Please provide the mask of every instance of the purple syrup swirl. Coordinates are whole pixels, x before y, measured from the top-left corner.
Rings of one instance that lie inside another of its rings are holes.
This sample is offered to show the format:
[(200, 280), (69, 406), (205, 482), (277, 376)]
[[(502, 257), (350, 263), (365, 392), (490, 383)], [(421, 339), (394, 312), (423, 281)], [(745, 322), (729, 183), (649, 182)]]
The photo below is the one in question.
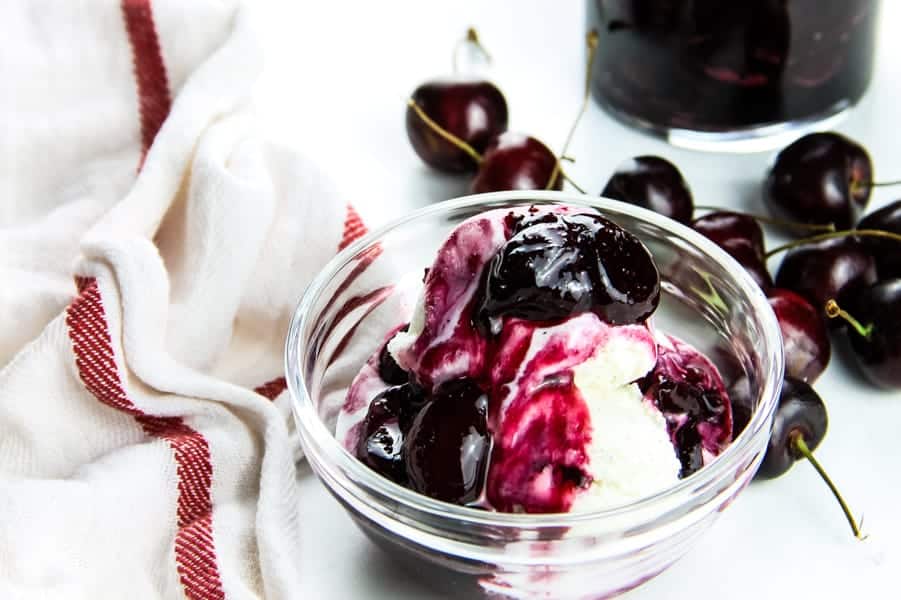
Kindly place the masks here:
[[(497, 510), (508, 512), (549, 513), (569, 511), (578, 492), (591, 484), (588, 450), (592, 437), (592, 425), (588, 406), (574, 382), (573, 368), (585, 362), (614, 335), (638, 335), (631, 330), (627, 332), (604, 323), (591, 313), (585, 313), (562, 325), (542, 327), (530, 321), (513, 319), (507, 321), (496, 344), (501, 350), (495, 355), (490, 376), (493, 393), (491, 397), (491, 420), (495, 443), (488, 474), (487, 500)], [(650, 334), (644, 327), (634, 326), (636, 330), (644, 330), (644, 339), (653, 344)]]
[(684, 478), (700, 469), (707, 461), (705, 453), (710, 456), (717, 456), (732, 439), (732, 422), (731, 405), (722, 380), (717, 370), (708, 358), (687, 344), (666, 334), (665, 339), (658, 347), (658, 359), (655, 368), (640, 383), (642, 390), (662, 412), (666, 420), (667, 428), (682, 465), (679, 478)]
[[(353, 414), (366, 410), (361, 422), (349, 428), (346, 441), (362, 462), (392, 480), (436, 499), (509, 512), (567, 512), (581, 490), (592, 484), (588, 451), (593, 435), (589, 408), (574, 382), (573, 369), (591, 358), (613, 336), (627, 335), (647, 343), (649, 357), (657, 354), (656, 342), (645, 321), (659, 301), (659, 274), (645, 246), (608, 220), (593, 214), (572, 214), (570, 207), (531, 208), (524, 211), (493, 211), (464, 222), (448, 238), (425, 277), (423, 295), (424, 321), (413, 339), (393, 355), (384, 343), (364, 366), (350, 390), (344, 409)], [(730, 435), (731, 419), (725, 395), (695, 401), (670, 392), (661, 400), (673, 442), (689, 464), (701, 466), (707, 454), (717, 454)], [(723, 389), (717, 373), (705, 358), (676, 340), (669, 340), (665, 360), (658, 364), (658, 371), (685, 385), (704, 383), (708, 389)], [(648, 385), (660, 390), (668, 384), (655, 380)]]

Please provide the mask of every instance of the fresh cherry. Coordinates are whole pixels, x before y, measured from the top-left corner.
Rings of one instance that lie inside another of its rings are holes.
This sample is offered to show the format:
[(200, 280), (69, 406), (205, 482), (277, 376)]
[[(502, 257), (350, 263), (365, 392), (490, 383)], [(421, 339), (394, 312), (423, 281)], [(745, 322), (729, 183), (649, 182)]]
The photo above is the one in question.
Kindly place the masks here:
[(537, 217), (524, 219), (516, 225), (512, 235), (487, 265), (476, 320), (479, 325), (495, 333), (499, 330), (500, 319), (506, 315), (536, 321), (554, 321), (588, 311), (594, 312), (603, 320), (616, 325), (642, 322), (653, 312), (659, 302), (660, 282), (659, 274), (649, 251), (639, 239), (603, 217), (593, 214), (566, 214), (550, 213)]
[(691, 224), (692, 228), (701, 233), (716, 243), (739, 262), (765, 292), (773, 285), (772, 278), (766, 266), (765, 257), (763, 232), (755, 217), (746, 214), (727, 211), (715, 211), (694, 220)]
[[(861, 239), (865, 247), (875, 259), (878, 276), (882, 280), (901, 277), (901, 241), (881, 239), (874, 237), (865, 237)], [(888, 205), (865, 216), (858, 225), (858, 229), (879, 230), (901, 234), (901, 200), (896, 200)]]
[(820, 444), (826, 433), (828, 425), (828, 418), (825, 405), (820, 397), (808, 383), (787, 376), (784, 381), (774, 416), (770, 436), (765, 455), (755, 477), (762, 479), (769, 479), (778, 477), (787, 472), (797, 460), (805, 458), (812, 464), (840, 504), (856, 538), (863, 539), (859, 526), (837, 488), (812, 453)]
[[(419, 86), (413, 93), (411, 99), (420, 110), (444, 130), (467, 144), (478, 152), (482, 152), (495, 137), (508, 129), (508, 107), (502, 92), (491, 82), (458, 78), (441, 81), (430, 81)], [(406, 116), (406, 128), (409, 139), (415, 151), (426, 164), (438, 170), (449, 173), (475, 172), (479, 165), (470, 154), (441, 135), (424, 121), (414, 106), (408, 105)]]
[[(504, 113), (503, 128), (497, 128), (493, 135), (480, 136), (475, 143), (447, 127), (444, 123), (430, 117), (415, 98), (408, 100), (408, 124), (412, 124), (454, 148), (454, 154), (470, 169), (477, 165), (477, 174), (470, 187), (473, 194), (510, 190), (525, 190), (538, 189), (561, 190), (565, 178), (578, 190), (583, 191), (569, 179), (561, 169), (560, 163), (572, 139), (578, 124), (589, 106), (590, 77), (586, 76), (586, 86), (581, 109), (569, 132), (559, 160), (548, 147), (535, 137), (506, 131), (506, 109)], [(598, 33), (592, 30), (587, 36), (588, 52), (587, 73), (590, 73), (598, 45)], [(440, 147), (448, 150), (443, 143)]]
[(465, 38), (460, 41), (454, 53), (454, 76), (443, 80), (434, 80), (422, 84), (412, 93), (406, 113), (406, 128), (409, 139), (415, 151), (425, 163), (438, 170), (450, 173), (474, 172), (478, 168), (479, 155), (495, 137), (508, 129), (508, 108), (504, 95), (492, 82), (458, 74), (457, 57), (461, 47), (478, 50), (483, 57), (490, 59), (475, 30), (470, 27)]
[(806, 298), (818, 311), (823, 311), (827, 301), (831, 299), (842, 301), (845, 295), (855, 290), (875, 283), (877, 277), (874, 258), (865, 250), (857, 237), (842, 237), (805, 244), (790, 250), (783, 259), (775, 278), (775, 286), (793, 291)]
[(796, 446), (795, 438), (799, 435), (810, 450), (815, 450), (824, 438), (828, 427), (828, 417), (825, 405), (820, 397), (809, 384), (791, 377), (785, 377), (775, 414), (766, 453), (756, 476), (765, 479), (776, 478), (787, 472), (795, 462), (803, 457)]
[[(471, 185), (471, 193), (482, 193), (507, 190), (562, 189), (563, 177), (557, 171), (557, 158), (549, 148), (536, 138), (515, 132), (506, 132), (493, 139), (485, 149), (477, 174)], [(549, 186), (552, 176), (554, 180)]]
[(483, 491), (491, 440), (487, 423), (487, 397), (477, 383), (469, 379), (456, 379), (439, 386), (413, 422), (407, 434), (403, 455), (410, 486), (414, 490), (436, 499), (459, 504), (475, 502)]
[(777, 318), (782, 335), (785, 360), (785, 375), (809, 383), (815, 381), (828, 365), (831, 354), (831, 346), (826, 327), (822, 317), (822, 311), (817, 309), (801, 296), (787, 289), (773, 288), (768, 293), (769, 302)]
[(852, 294), (847, 294), (840, 307), (837, 302), (827, 302), (826, 313), (831, 318), (841, 318), (850, 324), (846, 331), (857, 362), (869, 379), (878, 385), (889, 388), (901, 388), (901, 277), (882, 281), (871, 286), (856, 290)]
[(764, 256), (764, 237), (762, 229), (756, 219), (750, 215), (728, 211), (715, 211), (695, 219), (691, 223), (691, 227), (722, 247), (727, 248), (731, 246), (744, 245), (748, 246), (758, 254), (761, 260)]
[(836, 133), (814, 133), (802, 137), (780, 152), (767, 176), (764, 188), (764, 200), (776, 216), (788, 220), (819, 224), (831, 224), (840, 229), (847, 229), (853, 226), (869, 200), (872, 185), (871, 180), (873, 171), (871, 159), (865, 149), (855, 142)]
[(773, 280), (771, 274), (767, 268), (765, 260), (760, 258), (756, 250), (750, 246), (743, 244), (732, 244), (724, 247), (724, 250), (731, 256), (746, 270), (765, 293), (773, 286)]
[(602, 196), (640, 206), (649, 209), (687, 225), (690, 221), (694, 209), (692, 195), (679, 169), (666, 159), (656, 156), (639, 156), (620, 164), (603, 189)]
[(715, 358), (715, 362), (723, 381), (731, 407), (732, 419), (732, 437), (733, 441), (743, 431), (749, 421), (757, 400), (752, 393), (750, 382), (747, 371), (733, 348), (724, 344), (713, 347), (712, 354)]

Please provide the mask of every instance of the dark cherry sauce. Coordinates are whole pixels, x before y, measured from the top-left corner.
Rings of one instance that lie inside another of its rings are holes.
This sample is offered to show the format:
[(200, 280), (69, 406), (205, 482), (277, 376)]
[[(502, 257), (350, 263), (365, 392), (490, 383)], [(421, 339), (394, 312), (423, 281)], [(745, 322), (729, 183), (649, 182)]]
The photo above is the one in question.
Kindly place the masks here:
[(475, 319), (482, 331), (498, 334), (501, 317), (507, 316), (536, 321), (559, 321), (574, 315), (590, 311), (596, 313), (603, 321), (616, 325), (642, 322), (653, 313), (659, 301), (659, 275), (649, 252), (637, 238), (599, 215), (580, 214), (568, 215), (550, 213), (521, 220), (514, 228), (512, 236), (489, 263), (483, 281), (480, 301)]
[(411, 488), (433, 498), (459, 504), (468, 504), (477, 501), (482, 494), (491, 443), (487, 422), (488, 398), (477, 382), (469, 379), (458, 379), (446, 383), (435, 390), (418, 414), (410, 427), (403, 453), (403, 459)]
[(673, 349), (658, 345), (658, 361), (655, 369), (639, 383), (642, 390), (662, 412), (666, 420), (668, 432), (677, 450), (682, 467), (680, 477), (685, 477), (699, 470), (703, 464), (703, 450), (716, 456), (732, 440), (732, 422), (731, 405), (720, 375), (707, 358), (680, 341), (669, 337)]
[[(488, 218), (476, 218), (463, 223), (455, 229), (439, 250), (434, 263), (426, 275), (424, 283), (425, 305), (425, 323), (413, 346), (397, 358), (409, 372), (415, 373), (418, 383), (428, 390), (446, 381), (463, 377), (477, 379), (485, 369), (487, 354), (487, 340), (476, 332), (470, 317), (478, 283), (484, 267), (505, 240), (503, 227)], [(452, 318), (455, 313), (461, 317)]]
[(400, 424), (400, 414), (403, 408), (400, 403), (400, 398), (393, 392), (398, 388), (389, 388), (373, 400), (368, 409), (367, 414), (363, 422), (357, 449), (357, 457), (374, 470), (397, 483), (406, 484), (407, 476), (402, 460), (402, 449), (405, 435)]
[[(573, 380), (573, 368), (590, 358), (598, 344), (602, 343), (605, 330), (592, 315), (576, 316), (575, 332), (556, 329), (543, 330), (542, 324), (518, 319), (507, 320), (496, 343), (501, 350), (495, 357), (490, 375), (492, 384), (492, 419), (495, 443), (488, 475), (487, 501), (499, 511), (541, 513), (569, 511), (577, 491), (591, 484), (592, 478), (587, 470), (588, 460), (587, 450), (592, 432), (589, 409)], [(529, 348), (538, 343), (541, 347), (530, 355)], [(538, 332), (543, 336), (540, 342), (533, 341)], [(502, 409), (503, 419), (496, 419)]]
[[(572, 214), (562, 209), (533, 209), (524, 214), (511, 212), (500, 219), (478, 218), (461, 225), (443, 246), (425, 280), (426, 323), (410, 349), (401, 351), (397, 363), (383, 347), (371, 361), (378, 379), (392, 386), (379, 394), (369, 407), (356, 450), (360, 460), (388, 478), (431, 497), (455, 503), (510, 512), (567, 512), (579, 490), (591, 484), (587, 451), (592, 432), (589, 409), (573, 380), (573, 368), (588, 359), (611, 332), (610, 324), (641, 323), (656, 307), (659, 297), (659, 277), (649, 252), (635, 237), (598, 215)], [(674, 414), (679, 411), (695, 421), (670, 433), (685, 444), (686, 461), (698, 468), (701, 463), (700, 449), (729, 442), (730, 413), (724, 397), (703, 391), (697, 399), (689, 388), (684, 394), (665, 393), (660, 400)], [(694, 363), (679, 365), (686, 386), (706, 381), (706, 375)], [(669, 384), (653, 382), (660, 389)]]

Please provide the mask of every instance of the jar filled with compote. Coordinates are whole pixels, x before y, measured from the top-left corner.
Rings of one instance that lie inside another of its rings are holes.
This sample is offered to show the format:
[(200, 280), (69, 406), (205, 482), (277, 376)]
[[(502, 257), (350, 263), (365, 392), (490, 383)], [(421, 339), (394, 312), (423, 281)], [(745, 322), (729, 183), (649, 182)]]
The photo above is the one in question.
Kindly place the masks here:
[(700, 146), (758, 140), (827, 125), (859, 101), (867, 89), (873, 70), (879, 0), (588, 0), (588, 28), (599, 31), (600, 41), (592, 77), (594, 97), (614, 116), (633, 125), (662, 134), (675, 144)]

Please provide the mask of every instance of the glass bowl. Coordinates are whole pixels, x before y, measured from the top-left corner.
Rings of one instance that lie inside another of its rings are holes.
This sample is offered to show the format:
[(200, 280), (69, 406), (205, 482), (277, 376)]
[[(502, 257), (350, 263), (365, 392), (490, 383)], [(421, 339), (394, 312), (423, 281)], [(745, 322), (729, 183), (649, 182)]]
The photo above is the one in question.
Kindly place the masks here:
[[(682, 556), (751, 480), (764, 454), (783, 373), (783, 349), (777, 321), (762, 292), (741, 266), (709, 240), (674, 221), (641, 208), (612, 200), (557, 192), (533, 191), (483, 194), (435, 204), (370, 233), (335, 257), (308, 287), (293, 316), (286, 344), (286, 374), (303, 450), (314, 472), (369, 538), (441, 592), (455, 597), (554, 598), (603, 598), (628, 590), (656, 575)], [(568, 204), (594, 209), (642, 239), (655, 257), (662, 279), (661, 303), (654, 319), (658, 327), (685, 340), (707, 354), (742, 394), (733, 401), (746, 407), (747, 424), (731, 445), (709, 465), (660, 493), (625, 506), (597, 512), (570, 514), (504, 514), (444, 503), (408, 490), (375, 473), (339, 444), (334, 435), (335, 420), (351, 380), (392, 329), (409, 319), (423, 274), (448, 233), (462, 220), (486, 210), (534, 204)]]

